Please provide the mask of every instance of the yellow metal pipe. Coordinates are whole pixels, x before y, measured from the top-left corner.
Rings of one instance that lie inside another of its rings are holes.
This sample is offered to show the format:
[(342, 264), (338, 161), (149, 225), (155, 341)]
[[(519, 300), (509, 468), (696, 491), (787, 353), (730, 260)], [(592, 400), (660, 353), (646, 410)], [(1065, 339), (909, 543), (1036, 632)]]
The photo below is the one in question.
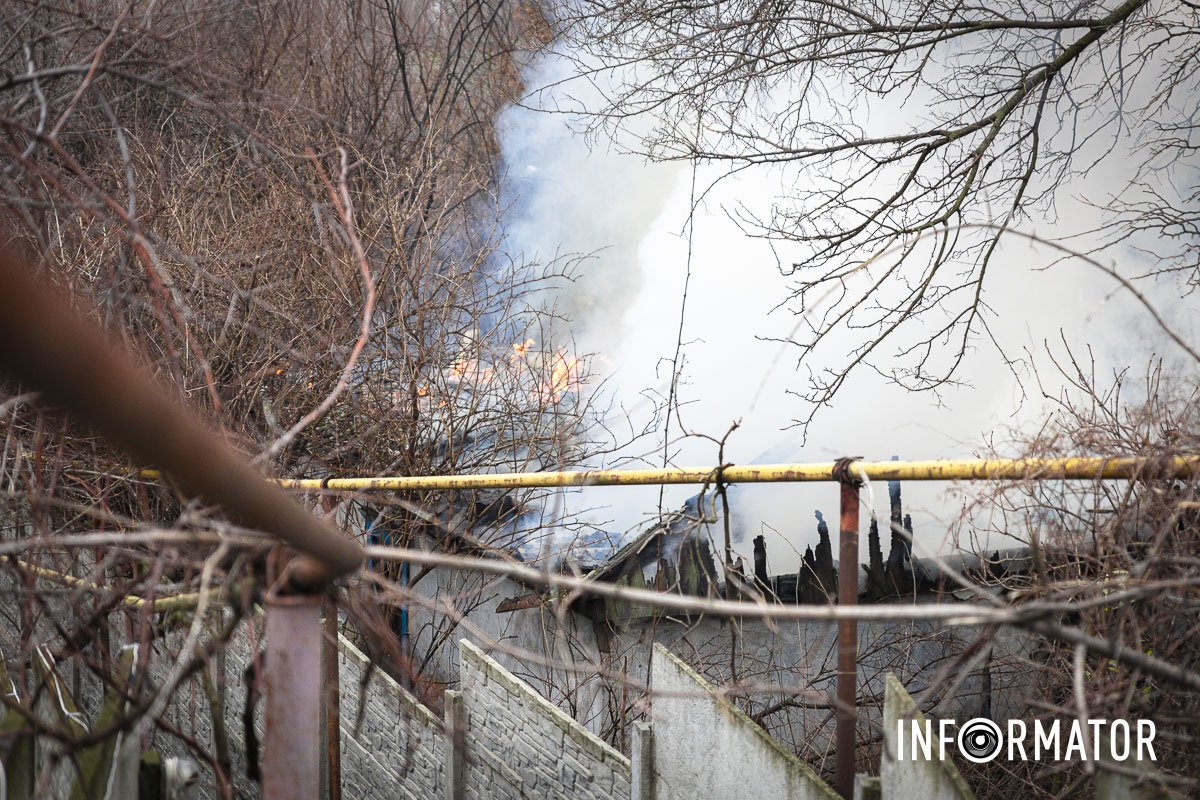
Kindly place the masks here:
[[(152, 601), (129, 594), (122, 598), (122, 603), (128, 607), (139, 608), (149, 605), (152, 611), (161, 612), (197, 607), (202, 594), (197, 592), (158, 598)], [(21, 568), (47, 580), (64, 585), (80, 587), (101, 588), (92, 582), (18, 559), (17, 563)], [(216, 590), (209, 590), (210, 595)]]
[[(916, 481), (983, 480), (1082, 480), (1142, 477), (1166, 478), (1200, 476), (1200, 454), (1159, 458), (1119, 457), (1093, 457), (903, 461), (855, 461), (851, 473), (876, 481), (893, 480)], [(718, 470), (714, 467), (600, 470), (432, 476), (301, 479), (276, 479), (286, 489), (349, 491), (405, 491), (681, 484), (695, 484), (714, 481)], [(807, 464), (735, 465), (724, 467), (722, 478), (727, 483), (819, 482), (835, 481), (833, 462)]]

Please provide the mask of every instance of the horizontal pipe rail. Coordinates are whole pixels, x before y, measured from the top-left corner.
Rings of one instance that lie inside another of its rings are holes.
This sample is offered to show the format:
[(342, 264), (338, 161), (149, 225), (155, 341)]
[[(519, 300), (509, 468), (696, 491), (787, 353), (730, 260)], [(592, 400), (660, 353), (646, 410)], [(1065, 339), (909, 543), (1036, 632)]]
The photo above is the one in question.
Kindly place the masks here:
[[(204, 596), (217, 596), (221, 589), (212, 589), (205, 592), (186, 593), (156, 598), (152, 600), (132, 595), (124, 595), (121, 600), (123, 605), (132, 608), (149, 607), (151, 611), (161, 612), (196, 608)], [(91, 581), (17, 559), (16, 563), (21, 570), (32, 573), (38, 577), (61, 585), (100, 590), (106, 588)]]
[[(698, 484), (720, 480), (726, 484), (749, 483), (820, 482), (838, 481), (834, 462), (806, 464), (732, 465), (720, 469), (715, 467), (585, 470), (549, 472), (393, 477), (362, 477), (311, 479), (276, 479), (277, 483), (285, 489), (344, 491), (395, 491), (497, 489), (678, 484)], [(1157, 458), (1133, 457), (1090, 457), (900, 461), (855, 461), (851, 468), (855, 476), (871, 480), (936, 481), (967, 480), (1077, 480), (1147, 478), (1186, 478), (1200, 475), (1200, 454)], [(155, 474), (145, 470), (141, 475), (155, 478)]]
[(363, 560), (359, 545), (307, 511), (277, 488), (268, 484), (219, 434), (205, 427), (126, 353), (93, 324), (75, 315), (67, 301), (25, 267), (0, 253), (0, 372), (11, 375), (143, 462), (156, 465), (175, 480), (184, 493), (220, 505), (231, 519), (246, 527), (271, 533), (301, 553), (289, 567), (289, 584), (300, 590), (319, 591), (331, 582), (356, 570)]

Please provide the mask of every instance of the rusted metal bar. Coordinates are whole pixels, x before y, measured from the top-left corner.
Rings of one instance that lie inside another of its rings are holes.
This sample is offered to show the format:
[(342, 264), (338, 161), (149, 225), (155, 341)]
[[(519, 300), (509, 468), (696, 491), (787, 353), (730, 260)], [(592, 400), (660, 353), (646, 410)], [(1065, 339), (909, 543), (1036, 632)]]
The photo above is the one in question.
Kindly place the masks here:
[(321, 703), (323, 696), (321, 681), (322, 637), (321, 596), (308, 594), (289, 596), (270, 596), (266, 602), (264, 684), (266, 705), (265, 720), (265, 740), (262, 766), (263, 800), (320, 800), (323, 755), (321, 751)]
[[(857, 619), (841, 619), (838, 623), (838, 637), (837, 702), (835, 752), (835, 790), (848, 800), (853, 796), (855, 764), (857, 711), (856, 706), (858, 643)], [(858, 596), (859, 511), (858, 484), (852, 480), (841, 480), (839, 547), (838, 604), (844, 607), (856, 605)]]
[(183, 492), (221, 506), (235, 523), (276, 535), (305, 555), (293, 561), (288, 577), (291, 585), (300, 590), (320, 590), (328, 583), (356, 569), (362, 561), (362, 549), (292, 501), (281, 489), (265, 481), (222, 437), (199, 424), (178, 401), (157, 384), (95, 326), (75, 316), (66, 300), (35, 279), (33, 272), (0, 253), (0, 369), (43, 394), (48, 401), (81, 420), (144, 463), (156, 465), (174, 478)]

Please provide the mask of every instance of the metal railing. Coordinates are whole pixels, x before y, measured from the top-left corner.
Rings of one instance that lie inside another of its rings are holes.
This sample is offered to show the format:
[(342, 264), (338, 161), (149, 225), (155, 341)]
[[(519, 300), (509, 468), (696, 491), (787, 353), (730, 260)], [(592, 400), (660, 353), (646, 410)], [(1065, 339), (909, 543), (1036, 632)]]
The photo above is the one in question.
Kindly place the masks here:
[(217, 505), (236, 523), (271, 534), (295, 548), (300, 554), (288, 564), (283, 589), (293, 597), (271, 596), (267, 603), (267, 636), (264, 678), (267, 712), (262, 776), (264, 800), (317, 800), (320, 789), (320, 749), (319, 722), (321, 627), (319, 608), (321, 594), (330, 583), (356, 570), (363, 561), (362, 547), (307, 511), (279, 487), (265, 480), (218, 434), (206, 428), (101, 331), (72, 312), (68, 302), (36, 279), (31, 271), (0, 254), (0, 369), (98, 432), (142, 462), (153, 464), (175, 481), (184, 493)]
[[(859, 489), (864, 480), (943, 481), (956, 480), (1087, 480), (1200, 476), (1200, 455), (1153, 458), (1125, 457), (1087, 457), (866, 462), (849, 458), (826, 463), (617, 470), (592, 470), (471, 475), (306, 479), (277, 481), (284, 488), (329, 491), (390, 491), (500, 489), (676, 484), (834, 482), (840, 484), (839, 564), (851, 566), (838, 570), (838, 604), (843, 607), (857, 605), (858, 599), (859, 504)], [(858, 633), (858, 619), (842, 618), (837, 621), (837, 706), (835, 740), (835, 788), (844, 798), (852, 797), (856, 756)]]

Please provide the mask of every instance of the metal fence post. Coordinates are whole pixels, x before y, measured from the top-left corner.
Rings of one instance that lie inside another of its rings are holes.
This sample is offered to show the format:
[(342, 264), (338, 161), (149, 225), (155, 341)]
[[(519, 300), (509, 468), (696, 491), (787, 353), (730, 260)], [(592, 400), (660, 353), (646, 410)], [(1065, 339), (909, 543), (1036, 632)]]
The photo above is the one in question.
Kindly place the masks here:
[[(858, 642), (857, 621), (853, 619), (841, 619), (838, 624), (837, 708), (835, 750), (835, 791), (848, 800), (853, 796), (854, 786), (857, 711), (856, 698)], [(858, 595), (858, 563), (859, 527), (858, 484), (848, 476), (848, 467), (843, 467), (839, 476), (835, 467), (835, 475), (841, 482), (839, 550), (838, 604), (844, 606), (856, 605)]]
[(326, 596), (324, 603), (323, 670), (324, 701), (322, 705), (322, 728), (326, 755), (323, 786), (325, 791), (324, 800), (342, 800), (341, 775), (340, 706), (341, 695), (340, 684), (340, 646), (337, 603), (333, 596)]
[(264, 687), (266, 707), (265, 720), (265, 740), (262, 769), (264, 800), (319, 800), (321, 791), (321, 704), (324, 698), (321, 683), (322, 638), (321, 595), (304, 594), (284, 597), (274, 596), (266, 600)]

